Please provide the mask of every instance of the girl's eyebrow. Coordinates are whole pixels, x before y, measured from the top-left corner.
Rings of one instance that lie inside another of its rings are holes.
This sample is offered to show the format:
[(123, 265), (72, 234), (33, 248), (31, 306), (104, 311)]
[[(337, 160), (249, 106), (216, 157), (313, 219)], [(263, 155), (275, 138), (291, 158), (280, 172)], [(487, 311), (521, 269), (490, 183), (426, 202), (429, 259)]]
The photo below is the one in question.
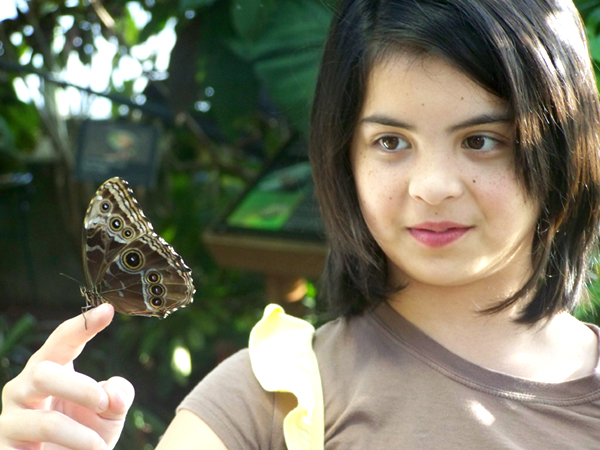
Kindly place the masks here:
[(485, 114), (485, 113), (480, 115), (472, 117), (449, 128), (449, 132), (454, 132), (464, 128), (467, 128), (472, 126), (492, 124), (495, 123), (511, 123), (512, 119), (510, 115), (506, 113), (501, 113)]
[(416, 127), (413, 126), (404, 122), (399, 121), (388, 116), (375, 114), (361, 119), (358, 124), (367, 123), (371, 123), (394, 127), (399, 128), (403, 128), (412, 131), (414, 131)]
[[(467, 119), (449, 128), (450, 133), (461, 129), (473, 126), (497, 123), (508, 123), (512, 122), (511, 116), (506, 113), (495, 113), (489, 114), (485, 113)], [(406, 129), (410, 131), (415, 131), (416, 127), (405, 122), (403, 122), (385, 115), (376, 114), (361, 119), (358, 124), (367, 123), (371, 123)]]

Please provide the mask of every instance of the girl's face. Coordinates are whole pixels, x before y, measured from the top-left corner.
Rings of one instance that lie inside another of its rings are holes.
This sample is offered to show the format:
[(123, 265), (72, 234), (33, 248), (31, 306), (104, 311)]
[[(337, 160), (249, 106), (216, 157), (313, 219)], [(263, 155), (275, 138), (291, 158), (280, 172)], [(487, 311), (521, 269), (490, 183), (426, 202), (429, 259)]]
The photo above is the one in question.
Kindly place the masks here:
[(531, 248), (539, 210), (537, 203), (528, 198), (517, 178), (513, 167), (514, 129), (507, 104), (437, 57), (413, 57), (398, 55), (375, 66), (370, 74), (364, 106), (353, 138), (351, 158), (362, 213), (373, 236), (388, 258), (389, 278), (392, 283), (420, 283), (439, 286), (461, 286), (478, 282), (490, 283), (494, 279), (504, 283), (510, 280), (525, 281), (531, 274)]

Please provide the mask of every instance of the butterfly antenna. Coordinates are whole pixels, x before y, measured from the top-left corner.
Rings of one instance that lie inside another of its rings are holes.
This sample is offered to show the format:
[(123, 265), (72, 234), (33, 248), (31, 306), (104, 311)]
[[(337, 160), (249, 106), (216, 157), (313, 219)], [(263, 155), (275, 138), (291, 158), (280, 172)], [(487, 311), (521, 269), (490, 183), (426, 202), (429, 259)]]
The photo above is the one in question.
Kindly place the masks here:
[[(85, 290), (85, 286), (78, 280), (66, 274), (62, 273), (59, 272), (59, 274), (79, 284), (82, 295), (84, 295)], [(84, 326), (87, 331), (87, 320), (85, 316), (85, 312), (89, 310), (91, 306), (87, 305), (84, 307), (82, 307), (82, 314), (84, 321)], [(88, 301), (86, 295), (86, 302)]]
[(58, 273), (61, 275), (71, 280), (76, 282), (77, 283), (82, 287), (85, 286), (80, 281), (68, 275), (63, 273)]

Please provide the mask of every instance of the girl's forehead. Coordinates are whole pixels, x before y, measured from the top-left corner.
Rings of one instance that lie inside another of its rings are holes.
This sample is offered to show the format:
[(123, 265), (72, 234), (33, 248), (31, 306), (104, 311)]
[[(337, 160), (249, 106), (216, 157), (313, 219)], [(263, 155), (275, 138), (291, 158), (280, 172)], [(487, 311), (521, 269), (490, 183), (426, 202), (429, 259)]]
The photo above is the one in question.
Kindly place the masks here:
[(440, 57), (428, 54), (420, 55), (397, 53), (376, 61), (372, 67), (367, 80), (362, 115), (369, 114), (371, 109), (389, 109), (393, 110), (414, 109), (420, 106), (424, 108), (442, 108), (452, 111), (448, 103), (454, 103), (464, 109), (465, 105), (475, 109), (486, 109), (503, 112), (508, 115), (508, 102), (487, 90), (463, 72)]
[[(423, 84), (432, 80), (436, 80), (443, 84), (447, 78), (451, 78), (455, 80), (459, 80), (470, 89), (480, 89), (489, 92), (487, 88), (483, 87), (475, 80), (464, 71), (451, 62), (444, 58), (431, 53), (427, 53), (401, 52), (397, 51), (383, 55), (374, 61), (370, 68), (366, 85), (367, 91), (375, 81), (380, 82), (382, 78), (400, 85), (407, 82), (413, 82), (413, 87), (418, 87)], [(419, 77), (415, 80), (406, 76), (418, 71)]]

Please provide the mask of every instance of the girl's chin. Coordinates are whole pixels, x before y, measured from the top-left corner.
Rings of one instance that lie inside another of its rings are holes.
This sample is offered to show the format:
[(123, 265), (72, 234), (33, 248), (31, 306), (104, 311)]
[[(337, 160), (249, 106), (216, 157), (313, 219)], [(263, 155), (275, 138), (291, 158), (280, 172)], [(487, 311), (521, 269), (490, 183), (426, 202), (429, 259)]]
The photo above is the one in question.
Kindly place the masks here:
[(401, 271), (389, 274), (388, 278), (390, 286), (427, 286), (439, 288), (454, 288), (468, 285), (479, 280), (479, 278), (486, 278), (483, 274), (479, 276), (470, 272), (465, 272), (457, 273), (455, 270), (446, 272), (440, 270), (430, 269), (432, 270), (414, 271), (407, 272)]

